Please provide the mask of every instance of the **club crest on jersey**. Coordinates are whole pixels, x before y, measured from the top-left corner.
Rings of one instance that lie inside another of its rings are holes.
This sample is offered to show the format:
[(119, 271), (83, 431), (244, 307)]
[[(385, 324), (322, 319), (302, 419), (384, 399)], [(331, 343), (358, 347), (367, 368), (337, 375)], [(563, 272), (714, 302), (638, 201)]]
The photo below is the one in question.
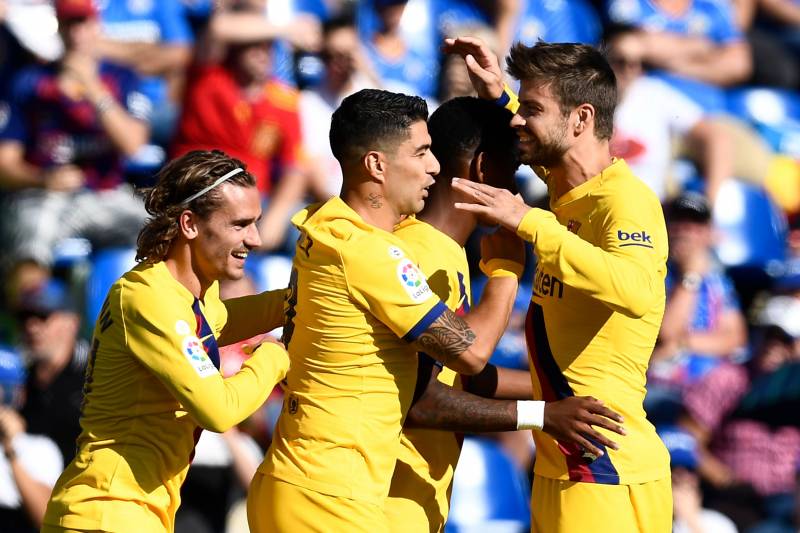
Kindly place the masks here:
[(202, 378), (218, 373), (218, 371), (206, 353), (202, 343), (197, 337), (192, 335), (184, 337), (182, 344), (182, 351), (192, 367), (198, 374)]
[(581, 222), (578, 221), (573, 219), (570, 219), (567, 224), (567, 227), (568, 231), (573, 232), (571, 233), (577, 234), (581, 226)]
[(429, 287), (425, 278), (416, 266), (409, 259), (404, 259), (397, 265), (397, 276), (402, 285), (413, 301), (418, 303), (427, 300), (433, 294)]

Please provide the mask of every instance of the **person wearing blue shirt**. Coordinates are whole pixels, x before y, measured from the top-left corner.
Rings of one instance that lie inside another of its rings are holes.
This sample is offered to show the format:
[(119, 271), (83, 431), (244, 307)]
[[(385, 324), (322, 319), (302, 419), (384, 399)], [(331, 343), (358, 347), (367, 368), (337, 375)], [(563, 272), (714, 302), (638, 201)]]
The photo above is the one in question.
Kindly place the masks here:
[(648, 64), (657, 69), (660, 76), (690, 97), (707, 110), (712, 112), (721, 111), (724, 105), (724, 94), (720, 88), (737, 84), (749, 79), (752, 69), (752, 60), (748, 43), (736, 25), (731, 3), (718, 0), (607, 0), (607, 14), (613, 23), (628, 24), (642, 29), (641, 37), (646, 50), (645, 59)]

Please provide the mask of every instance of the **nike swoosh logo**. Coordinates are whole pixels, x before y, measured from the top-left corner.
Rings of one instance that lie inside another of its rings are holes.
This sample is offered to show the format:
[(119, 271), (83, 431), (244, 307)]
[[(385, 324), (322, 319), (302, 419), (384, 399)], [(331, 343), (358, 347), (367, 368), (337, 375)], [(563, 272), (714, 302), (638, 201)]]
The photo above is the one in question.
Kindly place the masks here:
[(200, 339), (201, 343), (205, 342), (208, 339), (212, 337), (213, 337), (213, 333), (201, 338)]

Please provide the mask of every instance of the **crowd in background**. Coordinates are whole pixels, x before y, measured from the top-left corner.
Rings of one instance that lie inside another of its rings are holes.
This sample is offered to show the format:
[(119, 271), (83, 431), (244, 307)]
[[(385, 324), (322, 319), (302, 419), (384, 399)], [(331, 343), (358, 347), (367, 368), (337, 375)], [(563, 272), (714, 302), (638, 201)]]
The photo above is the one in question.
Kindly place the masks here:
[[(35, 531), (54, 481), (74, 455), (90, 333), (106, 289), (133, 263), (133, 246), (146, 212), (136, 189), (148, 186), (164, 161), (191, 150), (219, 148), (246, 164), (262, 192), (264, 215), (259, 226), (264, 248), (248, 258), (248, 279), (221, 287), (228, 297), (286, 285), (296, 235), (288, 220), (301, 205), (337, 194), (343, 178), (327, 142), (331, 114), (345, 96), (368, 86), (423, 96), (433, 111), (439, 102), (473, 92), (462, 59), (443, 56), (440, 46), (446, 36), (479, 35), (502, 58), (513, 42), (581, 42), (604, 47), (620, 88), (611, 150), (662, 198), (670, 241), (666, 312), (650, 368), (645, 409), (672, 453), (675, 531), (792, 532), (800, 528), (800, 224), (800, 0), (54, 0), (0, 0), (0, 268), (4, 281), (0, 317), (0, 437), (6, 455), (0, 456), (0, 531)], [(194, 532), (247, 530), (241, 500), (266, 447), (282, 401), (277, 389), (264, 406), (239, 428), (221, 435), (204, 431), (185, 487), (175, 529)], [(525, 530), (528, 509), (469, 504), (484, 441), (468, 441), (456, 481), (451, 524), (512, 520)], [(527, 369), (523, 324), (535, 258), (531, 257), (512, 320), (492, 360), (497, 364)], [(528, 431), (490, 436), (492, 447), (519, 480), (529, 476), (536, 453)], [(529, 168), (520, 168), (518, 182), (528, 203), (547, 206), (546, 187)], [(492, 487), (479, 495), (525, 502), (526, 482), (513, 483), (498, 474)], [(245, 355), (237, 345), (225, 349), (223, 373), (235, 372)], [(473, 279), (476, 301), (483, 281), (476, 267)]]

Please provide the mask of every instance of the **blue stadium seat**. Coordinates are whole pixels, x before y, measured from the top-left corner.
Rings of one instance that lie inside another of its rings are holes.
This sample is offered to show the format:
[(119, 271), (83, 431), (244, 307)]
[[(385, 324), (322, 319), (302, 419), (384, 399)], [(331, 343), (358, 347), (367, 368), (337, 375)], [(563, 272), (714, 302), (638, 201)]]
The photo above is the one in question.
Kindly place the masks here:
[(110, 248), (97, 251), (91, 258), (91, 269), (86, 284), (86, 319), (88, 324), (94, 324), (104, 301), (108, 291), (115, 281), (135, 265), (135, 250), (131, 248)]
[(248, 257), (245, 267), (247, 273), (253, 280), (256, 286), (258, 292), (283, 288), (288, 286), (292, 265), (292, 258), (288, 256), (274, 253), (266, 255), (251, 253)]
[(517, 533), (529, 530), (530, 518), (530, 509), (529, 504), (530, 492), (526, 474), (514, 464), (512, 460), (495, 441), (480, 438), (468, 437), (464, 441), (460, 459), (455, 474), (449, 518), (445, 528), (446, 533)]
[(800, 94), (793, 91), (756, 87), (735, 89), (728, 92), (727, 103), (729, 112), (754, 126), (765, 140), (775, 151), (795, 157), (800, 157)]
[(730, 179), (719, 191), (714, 212), (714, 223), (721, 236), (716, 248), (717, 254), (722, 263), (728, 267), (755, 267), (763, 270), (772, 261), (780, 261), (785, 258), (788, 227), (785, 216), (763, 188), (750, 184)]

